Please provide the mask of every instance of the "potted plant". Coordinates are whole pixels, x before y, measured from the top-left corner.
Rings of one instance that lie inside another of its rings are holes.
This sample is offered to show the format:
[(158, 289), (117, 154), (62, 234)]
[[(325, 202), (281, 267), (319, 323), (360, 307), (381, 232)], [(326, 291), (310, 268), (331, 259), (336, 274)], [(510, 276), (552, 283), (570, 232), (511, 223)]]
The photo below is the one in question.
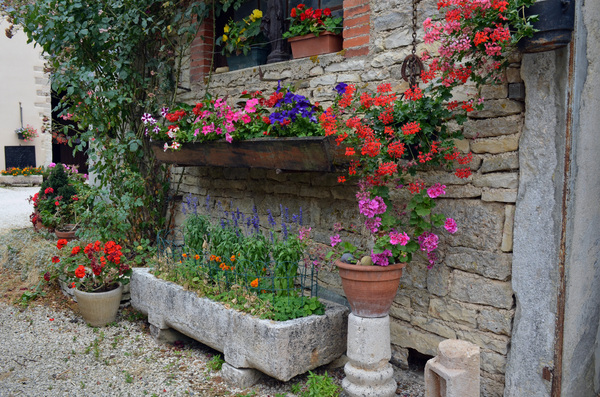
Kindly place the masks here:
[(76, 209), (78, 205), (78, 195), (83, 186), (85, 179), (83, 175), (78, 174), (76, 168), (67, 166), (63, 164), (58, 164), (50, 163), (48, 176), (41, 184), (40, 191), (30, 198), (34, 208), (34, 212), (31, 217), (34, 224), (39, 221), (46, 227), (52, 230), (59, 229), (74, 229), (71, 225), (76, 224)]
[(341, 35), (342, 29), (342, 18), (333, 16), (329, 8), (321, 9), (314, 9), (303, 4), (297, 4), (299, 5), (291, 10), (290, 19), (290, 27), (288, 31), (283, 34), (283, 38), (287, 38), (292, 48), (292, 52), (294, 59), (341, 51), (343, 40)]
[(230, 70), (236, 70), (257, 65), (265, 64), (269, 51), (269, 46), (261, 31), (262, 15), (262, 11), (255, 9), (249, 16), (239, 21), (234, 22), (231, 18), (224, 28), (223, 35), (217, 38), (216, 44), (222, 46), (222, 54), (226, 55)]
[(21, 127), (15, 130), (15, 132), (17, 135), (18, 139), (23, 140), (26, 142), (29, 141), (33, 141), (33, 139), (39, 136), (37, 130), (28, 124), (27, 127)]
[[(417, 170), (424, 167), (452, 165), (457, 162), (466, 166), (471, 160), (471, 155), (459, 153), (455, 148), (453, 140), (461, 137), (459, 132), (450, 130), (445, 123), (452, 118), (460, 124), (466, 119), (466, 113), (474, 108), (472, 103), (467, 101), (460, 103), (450, 101), (450, 89), (445, 87), (438, 89), (428, 88), (423, 91), (417, 87), (406, 90), (401, 97), (392, 92), (389, 84), (379, 85), (377, 94), (359, 93), (354, 86), (341, 83), (336, 87), (338, 94), (335, 104), (320, 117), (327, 134), (336, 134), (350, 161), (348, 177), (360, 177), (356, 196), (360, 212), (365, 218), (365, 226), (372, 236), (370, 251), (358, 256), (358, 249), (348, 242), (343, 243), (338, 232), (331, 239), (331, 245), (337, 250), (329, 254), (330, 259), (335, 254), (344, 254), (337, 263), (345, 292), (356, 315), (364, 317), (378, 317), (386, 315), (395, 294), (403, 268), (418, 253), (423, 253), (432, 267), (435, 262), (438, 237), (434, 229), (444, 228), (453, 234), (456, 230), (456, 221), (441, 214), (434, 214), (435, 198), (446, 193), (443, 185), (435, 184), (427, 188), (416, 176)], [(353, 302), (352, 282), (362, 290), (373, 287), (373, 291), (363, 294), (376, 306), (367, 308), (368, 302), (360, 301)], [(458, 177), (468, 177), (471, 171), (466, 167), (455, 171)], [(374, 279), (388, 278), (388, 288), (374, 284)], [(406, 204), (397, 204), (391, 197), (400, 195), (408, 200)], [(341, 175), (338, 182), (345, 183), (347, 178)], [(375, 295), (386, 290), (386, 297)], [(357, 277), (369, 277), (362, 282)]]
[(87, 323), (93, 326), (103, 326), (115, 320), (121, 299), (124, 284), (128, 284), (131, 271), (121, 250), (121, 246), (112, 241), (103, 242), (97, 241), (93, 243), (70, 243), (65, 239), (60, 239), (57, 243), (58, 255), (54, 256), (52, 260), (57, 271), (52, 275), (45, 276), (46, 281), (50, 281), (53, 276), (67, 283), (70, 288), (75, 288), (74, 293), (80, 311)]
[(280, 222), (268, 211), (268, 224), (262, 227), (257, 211), (244, 215), (237, 207), (226, 211), (218, 204), (219, 212), (215, 217), (211, 213), (210, 198), (207, 196), (205, 212), (198, 204), (198, 199), (190, 195), (184, 198), (182, 209), (187, 216), (181, 235), (163, 234), (159, 236), (159, 259), (153, 269), (134, 269), (131, 283), (132, 307), (147, 314), (153, 334), (157, 335), (171, 327), (223, 353), (226, 364), (232, 367), (258, 370), (282, 381), (287, 381), (297, 375), (334, 360), (346, 350), (345, 324), (348, 311), (345, 306), (318, 300), (314, 283), (317, 269), (307, 257), (305, 249), (311, 229), (302, 226), (302, 211), (293, 214), (281, 207)]

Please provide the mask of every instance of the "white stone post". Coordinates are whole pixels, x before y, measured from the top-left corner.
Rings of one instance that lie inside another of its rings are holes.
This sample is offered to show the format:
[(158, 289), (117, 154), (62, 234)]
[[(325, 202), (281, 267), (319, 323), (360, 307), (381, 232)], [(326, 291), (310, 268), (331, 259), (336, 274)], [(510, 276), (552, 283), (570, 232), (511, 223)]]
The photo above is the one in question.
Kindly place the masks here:
[(425, 397), (480, 397), (480, 347), (466, 341), (451, 339), (440, 342), (438, 349), (438, 355), (426, 363), (425, 370)]
[(394, 397), (397, 387), (396, 382), (393, 378), (393, 369), (389, 361), (391, 357), (390, 330), (390, 316), (375, 318), (365, 318), (356, 316), (351, 313), (348, 318), (348, 333), (347, 354), (349, 361), (344, 368), (346, 376), (341, 385), (349, 397)]

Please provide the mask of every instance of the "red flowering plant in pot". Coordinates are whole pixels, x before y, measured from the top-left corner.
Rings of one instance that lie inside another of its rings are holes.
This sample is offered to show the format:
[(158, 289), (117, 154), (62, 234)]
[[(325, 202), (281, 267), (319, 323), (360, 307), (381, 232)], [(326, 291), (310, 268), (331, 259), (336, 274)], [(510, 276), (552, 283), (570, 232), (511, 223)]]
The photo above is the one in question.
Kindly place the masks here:
[(128, 284), (132, 270), (126, 262), (121, 246), (112, 241), (103, 242), (97, 241), (91, 243), (73, 242), (69, 243), (66, 239), (60, 239), (57, 243), (58, 254), (53, 257), (52, 261), (56, 270), (52, 275), (49, 271), (44, 278), (48, 281), (56, 277), (65, 282), (71, 287), (80, 291), (93, 293), (110, 291), (119, 287), (119, 284)]
[[(338, 94), (335, 104), (320, 117), (327, 134), (336, 134), (338, 143), (346, 147), (346, 155), (350, 158), (349, 177), (359, 177), (357, 197), (360, 212), (365, 218), (365, 227), (373, 236), (373, 247), (362, 263), (384, 266), (396, 263), (409, 263), (416, 252), (421, 252), (426, 255), (430, 267), (435, 264), (438, 239), (435, 229), (441, 229), (451, 233), (457, 232), (456, 220), (434, 212), (436, 198), (445, 194), (445, 186), (438, 183), (428, 186), (417, 176), (417, 171), (425, 168), (429, 169), (459, 165), (454, 174), (461, 179), (471, 175), (469, 165), (472, 155), (460, 153), (455, 147), (454, 140), (462, 137), (461, 133), (448, 128), (447, 122), (452, 119), (461, 125), (466, 119), (466, 114), (474, 109), (473, 101), (452, 102), (449, 88), (442, 86), (422, 90), (416, 86), (407, 90), (401, 95), (392, 92), (390, 84), (381, 84), (374, 95), (367, 92), (359, 93), (354, 86), (341, 83), (336, 86)], [(352, 254), (355, 249), (347, 243), (341, 243), (341, 237), (337, 234), (331, 237), (331, 245)], [(394, 202), (393, 196), (407, 198), (407, 203), (400, 205)], [(346, 256), (346, 260), (355, 263), (360, 258)], [(346, 176), (340, 176), (339, 182), (346, 182)]]
[(321, 9), (314, 9), (303, 4), (300, 4), (291, 10), (290, 18), (290, 27), (288, 31), (284, 32), (283, 38), (287, 38), (291, 45), (294, 58), (299, 58), (340, 51), (342, 48), (342, 17), (338, 17), (334, 16), (329, 8)]

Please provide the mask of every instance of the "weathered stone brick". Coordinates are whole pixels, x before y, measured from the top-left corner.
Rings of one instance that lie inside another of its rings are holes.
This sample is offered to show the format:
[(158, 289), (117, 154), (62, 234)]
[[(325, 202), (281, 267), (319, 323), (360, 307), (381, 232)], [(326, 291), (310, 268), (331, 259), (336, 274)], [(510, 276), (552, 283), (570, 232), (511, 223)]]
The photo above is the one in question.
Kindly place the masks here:
[(480, 197), (482, 193), (482, 188), (475, 187), (471, 185), (466, 185), (462, 186), (447, 186), (446, 191), (444, 198), (473, 198)]
[(402, 277), (400, 281), (401, 286), (406, 287), (410, 287), (422, 289), (427, 289), (427, 266), (423, 263), (414, 261), (404, 268)]
[(425, 313), (427, 313), (431, 296), (426, 290), (422, 290), (411, 288), (400, 288), (397, 295), (402, 295), (406, 296), (410, 299), (411, 305), (411, 309)]
[(446, 339), (438, 335), (431, 333), (419, 330), (407, 323), (399, 320), (391, 319), (390, 326), (390, 335), (392, 343), (405, 348), (412, 348), (424, 354), (435, 356), (437, 353), (437, 348), (440, 342)]
[(511, 115), (513, 116), (491, 118), (487, 119), (470, 119), (465, 122), (464, 125), (463, 133), (466, 138), (485, 138), (506, 135), (511, 135), (519, 133), (522, 129), (523, 119), (523, 115)]
[(411, 318), (410, 323), (414, 326), (418, 327), (425, 331), (431, 332), (435, 334), (443, 337), (447, 339), (456, 339), (456, 335), (455, 331), (446, 324), (441, 321), (422, 315), (416, 312)]
[(408, 29), (403, 29), (401, 30), (396, 30), (385, 39), (384, 40), (384, 45), (386, 49), (393, 49), (406, 46), (412, 42), (412, 39)]
[(514, 310), (507, 310), (487, 308), (482, 308), (477, 319), (478, 328), (483, 331), (489, 331), (497, 334), (501, 334), (511, 336), (512, 321), (514, 314)]
[(337, 63), (332, 63), (325, 68), (325, 72), (330, 73), (342, 72), (351, 71), (360, 71), (365, 69), (365, 60), (361, 59), (352, 59)]
[(512, 287), (510, 281), (501, 281), (489, 279), (475, 274), (465, 272), (455, 269), (450, 287), (449, 297), (464, 302), (488, 305), (499, 308), (510, 309), (514, 304)]
[(482, 87), (481, 94), (483, 98), (488, 99), (502, 99), (507, 98), (508, 94), (508, 88), (507, 84), (499, 84), (497, 85), (486, 85)]
[(477, 175), (473, 177), (473, 185), (478, 187), (495, 188), (514, 189), (518, 188), (518, 174), (513, 172), (514, 173), (490, 173), (482, 175)]
[(477, 311), (478, 306), (465, 303), (446, 298), (444, 299), (433, 297), (431, 297), (428, 314), (432, 317), (440, 319), (449, 322), (463, 324), (473, 327), (477, 325)]
[[(445, 244), (452, 247), (467, 247), (492, 251), (498, 249), (501, 243), (504, 214), (504, 204), (489, 202), (485, 203), (478, 200), (462, 199), (464, 200), (439, 200), (435, 211), (443, 214), (456, 220), (458, 226), (458, 230), (454, 235), (443, 234), (444, 238)], [(453, 252), (456, 248), (452, 248), (448, 252)]]
[(481, 251), (473, 249), (460, 247), (456, 247), (449, 250), (444, 259), (443, 264), (448, 266), (473, 273), (479, 274), (488, 278), (498, 279), (503, 281), (508, 279), (511, 275), (512, 255), (504, 253), (497, 253)]
[(412, 309), (411, 311), (410, 306), (410, 297), (398, 294), (395, 299), (390, 309), (390, 316), (405, 321), (410, 322)]
[[(499, 377), (502, 379), (496, 379), (487, 374), (482, 371), (481, 382), (481, 396), (488, 397), (504, 397), (504, 383), (505, 385), (504, 377)], [(513, 52), (518, 52), (517, 50)]]
[(510, 152), (508, 153), (504, 153), (484, 158), (481, 168), (482, 173), (517, 170), (519, 167), (518, 152)]
[(432, 294), (440, 296), (445, 296), (448, 294), (448, 290), (451, 277), (451, 270), (446, 266), (435, 266), (427, 271), (427, 290)]
[(470, 146), (473, 153), (489, 153), (494, 154), (510, 152), (518, 150), (519, 144), (519, 134), (511, 135), (498, 137), (478, 139), (472, 141)]
[(453, 142), (458, 151), (462, 152), (463, 153), (468, 153), (470, 150), (470, 140), (466, 139), (458, 140), (460, 139), (455, 139)]
[(390, 75), (389, 71), (385, 69), (381, 69), (383, 70), (371, 70), (367, 71), (361, 75), (362, 81), (380, 81), (384, 80), (389, 79)]
[(297, 186), (292, 186), (295, 188), (295, 192), (299, 194), (300, 196), (305, 197), (310, 197), (326, 199), (331, 198), (331, 193), (329, 189), (318, 188), (304, 185), (301, 185), (299, 190)]
[(494, 374), (505, 374), (506, 363), (507, 361), (506, 356), (486, 349), (482, 349), (480, 353), (481, 365), (481, 369), (487, 372)]
[(512, 203), (516, 202), (517, 193), (517, 189), (498, 189), (484, 188), (481, 197), (482, 201), (497, 202)]
[(309, 74), (311, 76), (318, 76), (323, 74), (324, 72), (324, 71), (323, 67), (319, 66), (317, 66), (310, 69)]
[(510, 83), (519, 83), (523, 82), (522, 77), (521, 79), (520, 68), (518, 67), (510, 67), (506, 69), (506, 74), (507, 82)]
[(322, 85), (329, 86), (333, 86), (337, 81), (337, 76), (335, 75), (326, 74), (326, 75), (319, 76), (315, 78), (310, 81), (310, 87), (314, 88), (315, 87)]
[(508, 346), (510, 342), (510, 338), (506, 336), (472, 330), (460, 329), (456, 329), (457, 338), (469, 341), (483, 348), (488, 349), (501, 354), (506, 355), (508, 350)]
[(389, 12), (373, 19), (373, 27), (376, 32), (384, 31), (406, 26), (408, 25), (409, 18), (408, 14), (399, 12)]
[(503, 234), (501, 248), (502, 252), (512, 252), (513, 246), (513, 233), (514, 225), (515, 205), (507, 205), (505, 209), (505, 221), (503, 229)]
[(360, 76), (357, 74), (343, 73), (345, 74), (339, 74), (337, 77), (337, 82), (353, 83), (360, 82), (361, 80)]
[(470, 113), (470, 117), (475, 118), (485, 118), (506, 116), (516, 114), (522, 113), (524, 111), (524, 107), (523, 103), (506, 99), (495, 99), (493, 100), (485, 101), (483, 110), (479, 111), (475, 111)]

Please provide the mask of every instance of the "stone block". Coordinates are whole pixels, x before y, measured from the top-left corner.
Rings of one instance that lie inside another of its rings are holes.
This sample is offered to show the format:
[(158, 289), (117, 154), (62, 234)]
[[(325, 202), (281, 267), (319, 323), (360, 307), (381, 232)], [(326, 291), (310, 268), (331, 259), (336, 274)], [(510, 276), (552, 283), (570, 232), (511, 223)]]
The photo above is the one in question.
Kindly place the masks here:
[(43, 180), (43, 175), (31, 175), (27, 176), (21, 175), (16, 176), (8, 175), (0, 175), (0, 185), (11, 186), (40, 186)]
[(520, 74), (520, 68), (518, 67), (510, 67), (506, 69), (506, 74), (507, 82), (510, 83), (522, 83), (523, 81)]
[(481, 353), (481, 369), (487, 372), (494, 374), (504, 374), (506, 366), (506, 356), (490, 351), (484, 348)]
[(483, 98), (488, 100), (491, 99), (502, 99), (507, 98), (508, 94), (508, 84), (499, 84), (497, 85), (486, 85), (481, 88), (481, 94)]
[(319, 76), (312, 79), (309, 84), (311, 88), (314, 88), (318, 86), (333, 86), (337, 83), (337, 79), (336, 75), (327, 74), (325, 75)]
[(517, 189), (498, 189), (484, 188), (482, 192), (482, 196), (481, 197), (482, 201), (492, 202), (515, 203), (517, 196)]
[(386, 364), (391, 357), (390, 332), (389, 334), (390, 320), (390, 316), (375, 318), (363, 318), (350, 314), (348, 317), (348, 330), (347, 355), (351, 362), (356, 364), (360, 363), (360, 367), (366, 369), (376, 369), (380, 367), (384, 361)]
[(391, 341), (392, 343), (405, 348), (412, 348), (423, 354), (434, 356), (437, 350), (437, 347), (445, 338), (439, 336), (433, 333), (427, 332), (414, 327), (408, 323), (396, 320), (392, 320), (390, 325)]
[(456, 338), (456, 332), (445, 323), (436, 319), (433, 319), (425, 315), (422, 315), (416, 312), (411, 318), (411, 323), (412, 325), (420, 328), (425, 331), (430, 332), (448, 339), (452, 339)]
[(410, 306), (410, 297), (398, 294), (397, 295), (390, 309), (389, 313), (391, 317), (403, 320), (404, 321), (410, 321), (411, 316), (410, 311), (411, 313)]
[(514, 227), (515, 205), (508, 205), (505, 209), (505, 220), (503, 230), (503, 234), (501, 248), (502, 252), (512, 252), (513, 244), (513, 231)]
[(464, 123), (463, 134), (466, 138), (475, 139), (517, 134), (521, 132), (523, 123), (523, 117), (520, 115), (512, 115), (512, 116), (483, 119), (470, 119)]
[(524, 110), (524, 104), (520, 102), (514, 101), (507, 99), (496, 99), (492, 100), (484, 101), (484, 109), (480, 111), (474, 111), (470, 113), (470, 118), (486, 118), (507, 116), (522, 113)]
[(490, 376), (483, 375), (481, 378), (481, 396), (488, 397), (504, 397), (504, 386), (505, 382), (504, 377), (500, 376), (496, 378), (488, 377)]
[(221, 375), (226, 382), (239, 388), (247, 388), (252, 386), (258, 382), (262, 378), (262, 373), (254, 369), (248, 368), (236, 368), (226, 363), (223, 363), (221, 371)]
[(491, 333), (475, 331), (471, 331), (463, 329), (456, 330), (457, 338), (469, 341), (483, 348), (491, 350), (502, 355), (506, 355), (508, 351), (508, 346), (510, 342), (510, 338), (506, 336), (493, 334)]
[(509, 152), (488, 157), (484, 158), (482, 164), (481, 168), (481, 172), (485, 173), (503, 171), (510, 171), (517, 170), (519, 167), (518, 152)]
[(354, 83), (361, 82), (361, 78), (358, 74), (354, 73), (342, 73), (337, 76), (337, 82)]
[(468, 153), (470, 150), (470, 142), (472, 142), (468, 139), (456, 139), (453, 141), (454, 145), (457, 149), (459, 151), (462, 153)]
[(325, 72), (329, 73), (333, 73), (351, 71), (363, 71), (365, 68), (365, 59), (348, 59), (343, 62), (333, 63), (325, 67)]
[(479, 187), (493, 188), (514, 189), (518, 188), (518, 174), (514, 172), (510, 173), (491, 173), (480, 175), (474, 176), (472, 182), (474, 186)]
[(388, 70), (384, 69), (380, 70), (371, 70), (367, 71), (361, 75), (361, 80), (366, 82), (373, 81), (381, 81), (386, 80), (390, 78), (390, 74)]
[(482, 193), (482, 189), (478, 187), (475, 187), (471, 185), (465, 185), (463, 186), (447, 186), (446, 191), (446, 195), (444, 195), (444, 198), (475, 198), (480, 197)]
[(512, 320), (514, 316), (514, 310), (507, 310), (488, 308), (482, 308), (479, 312), (477, 319), (477, 325), (478, 329), (504, 335), (510, 336), (512, 329)]
[(427, 289), (431, 294), (439, 296), (446, 296), (448, 292), (449, 283), (451, 278), (451, 270), (449, 267), (441, 265), (437, 265), (428, 270), (427, 275)]
[(454, 268), (481, 275), (486, 277), (504, 281), (508, 279), (511, 274), (512, 256), (511, 254), (480, 251), (475, 249), (460, 247), (456, 247), (446, 254), (443, 263), (447, 266)]
[(407, 46), (411, 43), (412, 39), (408, 29), (397, 29), (391, 34), (386, 38), (384, 40), (384, 45), (386, 49), (393, 49)]
[(427, 362), (425, 368), (425, 397), (479, 397), (480, 393), (480, 348), (474, 344), (461, 340), (449, 339), (440, 343), (437, 356)]
[(381, 15), (373, 19), (373, 27), (376, 32), (386, 31), (400, 27), (404, 27), (408, 25), (410, 21), (410, 17), (407, 13), (395, 12), (389, 12)]
[(460, 247), (466, 247), (479, 249), (485, 251), (492, 251), (498, 249), (501, 243), (502, 231), (504, 216), (504, 204), (474, 200), (462, 199), (464, 200), (439, 200), (435, 211), (443, 214), (456, 220), (458, 226), (458, 230), (455, 234), (451, 235), (443, 233), (445, 244), (452, 247), (457, 247), (448, 250), (449, 253)]
[(494, 280), (485, 278), (478, 275), (457, 270), (454, 270), (450, 289), (449, 296), (454, 299), (465, 302), (488, 305), (495, 307), (507, 309), (511, 309), (514, 303), (512, 287), (510, 282)]
[(408, 357), (409, 353), (408, 349), (397, 346), (393, 344), (391, 345), (392, 355), (390, 363), (404, 370), (409, 370)]
[(427, 274), (428, 270), (426, 265), (423, 263), (414, 261), (404, 268), (402, 276), (400, 280), (401, 288), (410, 287), (421, 289), (427, 289)]
[(158, 279), (149, 273), (148, 268), (135, 268), (131, 280), (131, 306), (148, 315), (149, 323), (162, 330), (170, 327), (223, 353), (225, 362), (236, 368), (253, 368), (282, 381), (287, 381), (297, 375), (333, 361), (344, 353), (346, 346), (347, 319), (348, 309), (344, 306), (325, 301), (326, 307), (325, 315), (307, 317), (281, 322), (260, 319), (235, 310), (226, 308), (223, 304), (199, 297), (194, 292), (184, 290), (181, 286)]
[(471, 151), (474, 153), (489, 153), (494, 154), (510, 152), (518, 150), (519, 144), (519, 137), (518, 133), (513, 135), (508, 135), (499, 137), (485, 138), (479, 138), (471, 142)]
[(473, 327), (477, 326), (478, 306), (467, 304), (449, 299), (443, 299), (432, 297), (430, 303), (428, 314), (432, 317), (440, 319), (449, 322), (467, 325)]

